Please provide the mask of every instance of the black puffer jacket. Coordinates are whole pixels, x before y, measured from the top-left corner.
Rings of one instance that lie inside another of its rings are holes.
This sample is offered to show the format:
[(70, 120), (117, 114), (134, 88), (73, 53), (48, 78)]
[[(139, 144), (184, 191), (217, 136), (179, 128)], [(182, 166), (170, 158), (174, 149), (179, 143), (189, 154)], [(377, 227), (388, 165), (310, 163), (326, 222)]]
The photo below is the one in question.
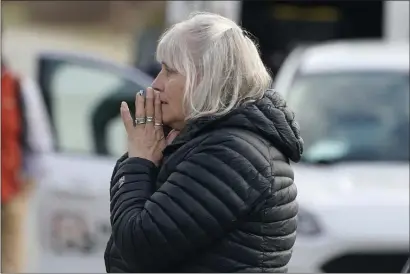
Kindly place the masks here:
[(111, 214), (112, 234), (106, 249), (105, 260), (107, 272), (285, 272), (296, 237), (296, 218), (298, 206), (295, 200), (297, 193), (289, 160), (297, 161), (301, 158), (303, 144), (292, 112), (285, 106), (285, 102), (274, 91), (268, 91), (262, 100), (243, 106), (220, 118), (204, 118), (188, 125), (180, 135), (164, 151), (164, 161), (159, 169), (146, 159), (121, 157), (116, 166), (111, 181)]

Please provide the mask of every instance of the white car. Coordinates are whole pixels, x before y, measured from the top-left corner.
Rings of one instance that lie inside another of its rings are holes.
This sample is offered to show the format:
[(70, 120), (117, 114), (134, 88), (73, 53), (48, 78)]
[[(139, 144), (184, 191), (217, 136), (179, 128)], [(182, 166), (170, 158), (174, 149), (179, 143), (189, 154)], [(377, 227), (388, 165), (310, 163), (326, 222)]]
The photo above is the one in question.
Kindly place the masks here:
[(289, 55), (275, 79), (275, 89), (283, 95), (295, 113), (305, 144), (303, 160), (294, 166), (300, 209), (297, 239), (288, 272), (371, 273), (400, 272), (409, 255), (409, 68), (409, 42), (357, 41), (334, 41), (300, 48)]
[(126, 150), (126, 137), (119, 114), (120, 102), (125, 99), (132, 108), (136, 92), (151, 85), (153, 79), (138, 69), (117, 64), (95, 57), (65, 52), (43, 52), (38, 55), (36, 75), (48, 112), (55, 138), (55, 148), (53, 152), (45, 156), (42, 165), (45, 171), (44, 177), (41, 181), (31, 204), (31, 212), (27, 231), (29, 244), (28, 264), (26, 272), (52, 273), (105, 273), (103, 254), (110, 234), (109, 209), (109, 179), (116, 161)]

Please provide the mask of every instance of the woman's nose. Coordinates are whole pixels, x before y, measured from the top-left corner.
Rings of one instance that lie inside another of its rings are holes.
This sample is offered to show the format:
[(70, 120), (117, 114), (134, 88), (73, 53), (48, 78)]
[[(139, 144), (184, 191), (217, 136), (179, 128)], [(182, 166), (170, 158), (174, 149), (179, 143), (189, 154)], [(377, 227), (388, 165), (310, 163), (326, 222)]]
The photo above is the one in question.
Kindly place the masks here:
[(156, 91), (162, 92), (160, 91), (162, 91), (160, 82), (158, 78), (159, 78), (159, 74), (154, 80), (152, 84), (152, 88)]

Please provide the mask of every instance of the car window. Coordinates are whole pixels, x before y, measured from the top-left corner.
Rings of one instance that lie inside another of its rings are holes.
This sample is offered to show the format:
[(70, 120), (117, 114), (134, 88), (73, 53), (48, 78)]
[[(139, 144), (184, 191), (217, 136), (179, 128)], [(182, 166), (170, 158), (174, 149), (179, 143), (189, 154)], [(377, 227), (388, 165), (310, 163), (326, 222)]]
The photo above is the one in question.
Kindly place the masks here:
[(305, 143), (304, 159), (310, 158), (316, 160), (321, 157), (330, 157), (342, 159), (346, 161), (409, 161), (409, 73), (377, 72), (353, 72), (351, 73), (329, 73), (300, 75), (294, 82), (290, 90), (287, 100), (294, 111), (301, 128), (301, 133)]
[[(121, 100), (124, 100), (135, 92), (137, 85), (117, 75), (105, 70), (92, 67), (81, 66), (76, 64), (66, 63), (62, 63), (54, 72), (50, 86), (52, 93), (53, 120), (56, 132), (59, 151), (66, 152), (74, 152), (84, 154), (106, 154), (118, 156), (122, 154), (126, 149), (126, 137), (119, 114), (119, 108)], [(128, 95), (120, 97), (125, 94)]]

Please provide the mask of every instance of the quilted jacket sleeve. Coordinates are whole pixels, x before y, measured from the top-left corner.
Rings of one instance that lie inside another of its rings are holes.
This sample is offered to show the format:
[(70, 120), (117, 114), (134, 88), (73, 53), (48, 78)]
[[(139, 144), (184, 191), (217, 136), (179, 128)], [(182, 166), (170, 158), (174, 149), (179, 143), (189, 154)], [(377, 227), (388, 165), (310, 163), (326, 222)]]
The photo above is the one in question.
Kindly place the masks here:
[(254, 206), (269, 189), (268, 184), (251, 185), (254, 181), (265, 182), (260, 173), (248, 160), (250, 156), (244, 157), (234, 149), (235, 145), (225, 142), (221, 144), (205, 147), (197, 151), (178, 164), (176, 169), (168, 178), (161, 188), (154, 192), (154, 184), (156, 168), (152, 163), (144, 159), (136, 158), (128, 158), (120, 164), (113, 177), (113, 183), (111, 191), (111, 213), (112, 233), (115, 245), (119, 250), (124, 261), (135, 271), (154, 272), (176, 266), (219, 238), (235, 227), (235, 223)]

